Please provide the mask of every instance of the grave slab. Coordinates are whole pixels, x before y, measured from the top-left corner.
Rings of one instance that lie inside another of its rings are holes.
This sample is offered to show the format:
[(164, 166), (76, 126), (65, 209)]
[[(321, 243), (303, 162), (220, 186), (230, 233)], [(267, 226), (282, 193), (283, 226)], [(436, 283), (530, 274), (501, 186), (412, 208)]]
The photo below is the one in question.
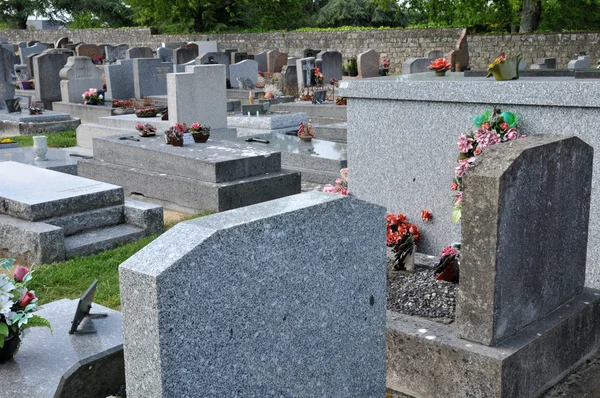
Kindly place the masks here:
[(307, 117), (306, 113), (294, 113), (290, 114), (270, 114), (257, 117), (255, 115), (249, 116), (227, 116), (227, 124), (229, 128), (233, 127), (238, 128), (238, 136), (240, 136), (240, 129), (250, 129), (255, 131), (264, 130), (263, 133), (267, 133), (272, 132), (269, 130), (279, 130), (284, 129), (287, 131), (297, 131), (301, 122), (307, 123)]
[(71, 152), (65, 151), (60, 149), (48, 148), (47, 157), (48, 161), (36, 161), (35, 158), (32, 147), (18, 147), (20, 148), (4, 149), (0, 149), (0, 162), (12, 161), (38, 167), (73, 175), (77, 175), (77, 161), (82, 157), (70, 156)]

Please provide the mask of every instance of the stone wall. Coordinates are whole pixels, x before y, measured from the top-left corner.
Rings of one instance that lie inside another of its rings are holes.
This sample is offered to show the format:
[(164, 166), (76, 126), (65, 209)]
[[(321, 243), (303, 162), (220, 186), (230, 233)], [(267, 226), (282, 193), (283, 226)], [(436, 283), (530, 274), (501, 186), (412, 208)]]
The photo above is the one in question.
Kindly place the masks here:
[[(286, 32), (264, 33), (156, 35), (149, 28), (126, 28), (124, 29), (101, 29), (46, 31), (42, 30), (10, 30), (0, 31), (0, 37), (6, 37), (13, 42), (38, 40), (49, 43), (67, 35), (73, 42), (81, 42), (101, 44), (127, 44), (131, 46), (148, 46), (155, 49), (163, 42), (195, 41), (214, 40), (218, 42), (219, 49), (232, 48), (253, 53), (275, 48), (297, 57), (302, 56), (304, 49), (337, 50), (342, 52), (344, 58), (356, 57), (357, 54), (372, 48), (379, 52), (382, 57), (390, 58), (393, 72), (400, 72), (402, 63), (408, 58), (425, 56), (430, 50), (441, 50), (445, 53), (453, 49), (462, 30), (458, 28), (448, 29), (423, 29), (317, 32)], [(569, 60), (582, 51), (588, 54), (594, 61), (600, 58), (600, 33), (563, 33), (520, 35), (473, 35), (468, 37), (471, 65), (478, 69), (483, 69), (502, 51), (508, 54), (522, 54), (528, 65), (536, 58), (545, 57), (556, 57), (560, 68), (565, 68)]]

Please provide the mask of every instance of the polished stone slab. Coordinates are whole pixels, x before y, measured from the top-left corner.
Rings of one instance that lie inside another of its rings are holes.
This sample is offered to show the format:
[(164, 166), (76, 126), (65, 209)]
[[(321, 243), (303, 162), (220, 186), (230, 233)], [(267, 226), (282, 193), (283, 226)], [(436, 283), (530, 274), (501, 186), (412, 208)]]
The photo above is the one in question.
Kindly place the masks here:
[(0, 120), (5, 120), (13, 122), (24, 123), (43, 123), (57, 121), (67, 121), (72, 119), (70, 115), (66, 113), (56, 112), (48, 110), (45, 110), (43, 114), (39, 115), (29, 115), (28, 110), (24, 110), (19, 113), (9, 113), (4, 109), (0, 109)]
[(82, 326), (87, 327), (90, 321), (98, 333), (74, 335), (68, 334), (78, 301), (64, 299), (44, 305), (36, 314), (46, 318), (52, 326), (52, 333), (47, 328), (32, 328), (27, 331), (17, 355), (10, 361), (0, 366), (0, 379), (2, 383), (0, 390), (0, 398), (49, 398), (104, 397), (116, 393), (120, 385), (124, 383), (124, 372), (122, 338), (122, 322), (120, 312), (95, 304), (92, 309), (92, 313), (107, 313), (108, 317), (85, 322)]
[[(35, 155), (32, 147), (17, 147), (19, 148), (5, 149), (0, 149), (0, 162), (12, 161), (50, 170), (57, 171), (68, 174), (77, 175), (77, 161), (87, 155), (75, 156), (71, 156), (80, 154), (76, 151), (68, 151), (69, 148), (61, 149), (48, 148), (47, 157), (48, 160), (44, 161), (35, 160)], [(92, 156), (90, 154), (86, 156)]]
[(0, 186), (0, 213), (31, 221), (36, 221), (71, 213), (117, 204), (123, 203), (123, 191), (121, 187), (67, 174), (61, 173), (11, 161), (0, 162), (0, 173), (3, 182)]

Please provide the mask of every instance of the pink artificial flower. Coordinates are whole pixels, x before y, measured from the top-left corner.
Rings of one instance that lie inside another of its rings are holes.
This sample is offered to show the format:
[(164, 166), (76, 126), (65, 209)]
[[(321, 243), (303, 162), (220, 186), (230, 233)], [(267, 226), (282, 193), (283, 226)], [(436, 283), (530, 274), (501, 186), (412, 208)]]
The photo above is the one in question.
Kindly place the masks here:
[(442, 257), (451, 256), (456, 256), (459, 254), (457, 250), (454, 247), (450, 246), (446, 246), (442, 251), (440, 256)]
[(509, 126), (507, 125), (509, 124), (503, 123), (500, 126), (501, 130), (503, 131), (507, 130)]
[(523, 134), (518, 138), (525, 138), (526, 136), (527, 135)]
[(472, 139), (467, 137), (463, 134), (459, 136), (458, 143), (458, 150), (461, 152), (467, 153), (469, 150), (473, 149), (473, 145), (472, 144), (473, 140)]
[(482, 151), (486, 148), (494, 145), (501, 142), (501, 136), (494, 131), (484, 130), (483, 128), (475, 131), (475, 137), (479, 145), (478, 146)]
[(462, 203), (463, 193), (464, 192), (460, 191), (456, 193), (455, 198), (455, 206), (458, 205), (460, 205)]
[(330, 193), (335, 193), (335, 188), (334, 186), (330, 184), (326, 184), (323, 189), (323, 192)]
[(518, 138), (517, 128), (512, 128), (506, 133), (505, 138), (507, 140), (514, 140)]
[(452, 183), (451, 186), (451, 190), (455, 190), (454, 191), (458, 189), (458, 187), (456, 183)]
[(488, 123), (484, 123), (486, 124), (482, 124), (481, 127), (482, 130), (489, 130), (490, 126)]
[(475, 159), (474, 157), (470, 157), (472, 158), (464, 159), (459, 161), (459, 166), (456, 167), (455, 172), (456, 176), (458, 177), (462, 177), (468, 168), (469, 166)]
[(342, 178), (336, 178), (335, 183), (337, 184), (341, 184), (342, 182)]
[(480, 154), (481, 154), (482, 150), (479, 146), (478, 148), (475, 149), (474, 153), (476, 156)]

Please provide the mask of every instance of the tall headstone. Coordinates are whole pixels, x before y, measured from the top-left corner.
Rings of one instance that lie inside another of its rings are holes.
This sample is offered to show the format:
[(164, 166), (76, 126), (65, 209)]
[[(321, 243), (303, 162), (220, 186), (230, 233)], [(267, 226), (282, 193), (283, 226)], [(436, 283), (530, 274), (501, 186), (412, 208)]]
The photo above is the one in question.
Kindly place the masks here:
[(36, 76), (35, 93), (36, 99), (45, 103), (47, 108), (52, 102), (61, 101), (61, 78), (59, 74), (61, 70), (65, 67), (72, 53), (63, 49), (49, 49), (33, 57), (33, 69)]
[(107, 46), (106, 49), (106, 59), (111, 62), (113, 62), (119, 60), (126, 59), (127, 50), (129, 46), (125, 44), (121, 44), (123, 45), (113, 46)]
[(591, 60), (589, 56), (584, 55), (582, 56), (578, 56), (578, 58), (574, 60), (569, 61), (568, 65), (568, 69), (590, 69), (591, 67)]
[(173, 49), (172, 49), (165, 47), (159, 47), (156, 52), (157, 54), (157, 58), (158, 58), (163, 62), (168, 62), (175, 63), (173, 59)]
[(201, 54), (197, 59), (197, 63), (202, 65), (211, 64), (221, 64), (226, 66), (226, 70), (227, 78), (229, 78), (229, 72), (230, 58), (225, 53), (217, 52), (211, 52), (209, 53)]
[(89, 57), (82, 57), (70, 56), (65, 66), (60, 70), (59, 75), (61, 78), (60, 85), (62, 102), (71, 103), (83, 103), (82, 94), (91, 88), (102, 88), (102, 82), (100, 78), (101, 72), (92, 62)]
[(133, 74), (133, 60), (120, 60), (113, 64), (106, 65), (106, 78), (107, 90), (106, 94), (108, 99), (129, 99), (135, 97), (135, 92)]
[(280, 73), (283, 66), (287, 64), (287, 53), (282, 53), (277, 50), (271, 50), (267, 52), (267, 71), (271, 73)]
[(318, 58), (321, 62), (320, 70), (323, 75), (324, 79), (324, 84), (328, 84), (330, 79), (334, 78), (338, 81), (342, 79), (342, 67), (343, 61), (342, 54), (337, 51), (323, 51), (318, 54)]
[(133, 59), (133, 80), (135, 97), (141, 99), (148, 96), (161, 95), (167, 95), (167, 87), (166, 78), (167, 74), (172, 72), (173, 65), (169, 63), (163, 63), (160, 59), (156, 58), (148, 59), (139, 58), (137, 59)]
[(34, 79), (35, 75), (33, 68), (33, 58), (41, 53), (32, 53), (27, 56), (26, 61), (27, 72), (30, 77)]
[(133, 48), (129, 48), (126, 52), (126, 59), (143, 58), (153, 58), (153, 52), (151, 48), (147, 47), (131, 47)]
[(464, 29), (461, 34), (458, 40), (455, 50), (450, 51), (446, 58), (452, 65), (452, 71), (455, 71), (456, 64), (459, 62), (461, 69), (465, 68), (469, 66), (469, 58), (467, 38), (467, 29)]
[[(178, 224), (120, 265), (120, 278), (127, 394), (132, 397), (173, 397), (228, 396), (233, 391), (244, 397), (292, 396), (315, 397), (383, 397), (385, 393), (385, 293), (384, 209), (349, 196), (310, 192), (217, 214)], [(189, 292), (200, 305), (191, 305), (184, 292)], [(328, 222), (332, 219), (343, 219), (345, 223)]]
[(460, 289), (457, 300), (456, 328), (461, 337), (487, 345), (495, 345), (530, 324), (544, 317), (583, 291), (585, 279), (586, 257), (592, 177), (593, 148), (576, 137), (536, 135), (487, 149), (464, 176)]
[(11, 76), (13, 65), (13, 55), (10, 51), (0, 47), (0, 108), (7, 108), (4, 101), (7, 99), (13, 99), (14, 97), (15, 89)]
[(102, 56), (102, 52), (99, 45), (94, 44), (79, 44), (75, 49), (77, 57), (78, 56), (85, 56), (91, 58), (93, 61), (93, 58), (98, 56)]
[(190, 62), (198, 57), (198, 51), (197, 46), (184, 46), (173, 50), (172, 56), (174, 64), (184, 64)]
[(297, 80), (299, 89), (301, 90), (308, 86), (312, 84), (311, 80), (315, 66), (315, 58), (310, 57), (306, 58), (298, 59), (296, 62)]
[(258, 80), (258, 63), (254, 60), (243, 60), (238, 63), (230, 65), (230, 80), (232, 88), (239, 88), (239, 84), (236, 78), (247, 78), (251, 80), (254, 85), (256, 85)]
[(358, 55), (357, 60), (358, 72), (358, 76), (362, 78), (366, 78), (375, 77), (379, 75), (379, 55), (376, 50), (371, 49)]
[(196, 65), (187, 67), (184, 73), (167, 74), (169, 121), (173, 123), (185, 123), (189, 125), (195, 122), (206, 124), (215, 129), (227, 127), (227, 104), (225, 80), (225, 65)]
[(25, 47), (20, 49), (20, 55), (22, 65), (27, 63), (27, 56), (33, 54), (39, 54), (48, 48), (45, 44), (37, 43), (30, 47)]
[(254, 60), (258, 62), (258, 65), (259, 71), (264, 72), (268, 72), (267, 55), (267, 51), (263, 51), (256, 54), (254, 56)]

